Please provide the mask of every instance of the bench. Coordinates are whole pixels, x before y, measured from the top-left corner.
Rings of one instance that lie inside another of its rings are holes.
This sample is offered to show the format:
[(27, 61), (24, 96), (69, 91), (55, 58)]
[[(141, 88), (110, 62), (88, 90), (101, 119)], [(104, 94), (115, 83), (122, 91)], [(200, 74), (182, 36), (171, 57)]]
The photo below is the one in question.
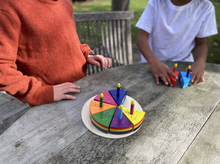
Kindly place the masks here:
[[(116, 67), (131, 64), (133, 63), (132, 54), (131, 28), (131, 20), (134, 16), (133, 12), (129, 11), (114, 11), (112, 12), (103, 12), (81, 13), (74, 13), (74, 20), (76, 24), (77, 33), (82, 44), (84, 43), (88, 44), (95, 54), (99, 54), (112, 59), (112, 67)], [(87, 74), (90, 75), (98, 72), (104, 70), (100, 67), (94, 66), (88, 64), (88, 69)]]

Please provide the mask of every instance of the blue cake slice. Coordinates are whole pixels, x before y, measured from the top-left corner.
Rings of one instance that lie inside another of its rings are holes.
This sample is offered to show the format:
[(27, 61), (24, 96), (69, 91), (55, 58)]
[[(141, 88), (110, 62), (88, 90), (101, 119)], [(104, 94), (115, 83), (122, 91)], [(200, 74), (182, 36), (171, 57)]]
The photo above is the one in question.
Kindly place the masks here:
[(190, 85), (191, 84), (191, 80), (192, 74), (189, 74), (189, 76), (187, 78), (186, 75), (188, 73), (184, 72), (180, 72), (180, 76), (179, 74), (180, 78), (180, 80), (182, 88), (184, 88)]
[(117, 90), (109, 90), (109, 92), (119, 107), (122, 103), (123, 103), (126, 97), (127, 91), (123, 90), (120, 89), (120, 93), (118, 98), (117, 94)]

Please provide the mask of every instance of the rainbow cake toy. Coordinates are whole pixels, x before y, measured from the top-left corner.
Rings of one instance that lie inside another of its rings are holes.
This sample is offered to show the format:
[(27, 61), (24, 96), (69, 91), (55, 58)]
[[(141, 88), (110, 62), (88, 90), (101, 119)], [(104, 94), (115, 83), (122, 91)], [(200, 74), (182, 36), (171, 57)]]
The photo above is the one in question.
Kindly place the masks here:
[(124, 109), (123, 104), (126, 98), (127, 92), (128, 91), (122, 90), (120, 88), (120, 84), (117, 85), (117, 90), (111, 90), (103, 92), (98, 95), (91, 101), (90, 106), (90, 114), (91, 120), (94, 126), (101, 131), (105, 133), (116, 134), (125, 134), (130, 133), (139, 129), (142, 124), (143, 121), (145, 116), (145, 112), (137, 110), (136, 111), (134, 106), (135, 102), (133, 99), (131, 102), (131, 108), (125, 108)]

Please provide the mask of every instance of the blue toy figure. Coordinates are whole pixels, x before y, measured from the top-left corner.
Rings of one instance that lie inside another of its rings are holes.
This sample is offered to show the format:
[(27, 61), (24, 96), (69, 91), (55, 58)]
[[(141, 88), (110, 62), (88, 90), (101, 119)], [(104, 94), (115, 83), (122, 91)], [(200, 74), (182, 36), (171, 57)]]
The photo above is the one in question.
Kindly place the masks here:
[(190, 85), (191, 83), (191, 78), (193, 76), (189, 73), (191, 69), (191, 67), (189, 64), (187, 71), (188, 72), (180, 72), (180, 80), (182, 88), (184, 88)]

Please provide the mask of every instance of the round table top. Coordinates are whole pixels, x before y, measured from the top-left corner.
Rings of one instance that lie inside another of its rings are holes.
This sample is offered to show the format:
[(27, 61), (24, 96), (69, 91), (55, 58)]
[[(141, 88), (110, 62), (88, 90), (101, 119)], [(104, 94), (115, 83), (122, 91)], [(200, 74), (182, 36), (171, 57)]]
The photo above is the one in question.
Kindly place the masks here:
[[(186, 151), (190, 151), (189, 147), (193, 144), (196, 137), (203, 135), (201, 130), (205, 125), (209, 123), (209, 119), (215, 111), (219, 111), (220, 93), (220, 65), (216, 64), (207, 64), (205, 71), (205, 81), (196, 85), (182, 89), (179, 79), (176, 83), (175, 87), (165, 86), (161, 80), (159, 85), (156, 84), (152, 73), (149, 64), (145, 63), (141, 63), (114, 68), (91, 75), (77, 81), (74, 83), (81, 86), (81, 93), (71, 93), (76, 96), (76, 100), (65, 100), (49, 104), (34, 107), (27, 112), (0, 136), (0, 163), (177, 163), (181, 160), (188, 159)], [(120, 83), (122, 89), (126, 90), (128, 95), (135, 99), (146, 113), (142, 126), (135, 134), (121, 139), (110, 139), (101, 137), (90, 132), (82, 122), (81, 113), (82, 108), (86, 101), (92, 97), (106, 90), (116, 89), (118, 83)], [(184, 63), (178, 62), (177, 71), (185, 71), (190, 63)], [(172, 70), (174, 62), (165, 62)], [(218, 149), (212, 154), (218, 154)], [(196, 153), (196, 148), (192, 152)]]

